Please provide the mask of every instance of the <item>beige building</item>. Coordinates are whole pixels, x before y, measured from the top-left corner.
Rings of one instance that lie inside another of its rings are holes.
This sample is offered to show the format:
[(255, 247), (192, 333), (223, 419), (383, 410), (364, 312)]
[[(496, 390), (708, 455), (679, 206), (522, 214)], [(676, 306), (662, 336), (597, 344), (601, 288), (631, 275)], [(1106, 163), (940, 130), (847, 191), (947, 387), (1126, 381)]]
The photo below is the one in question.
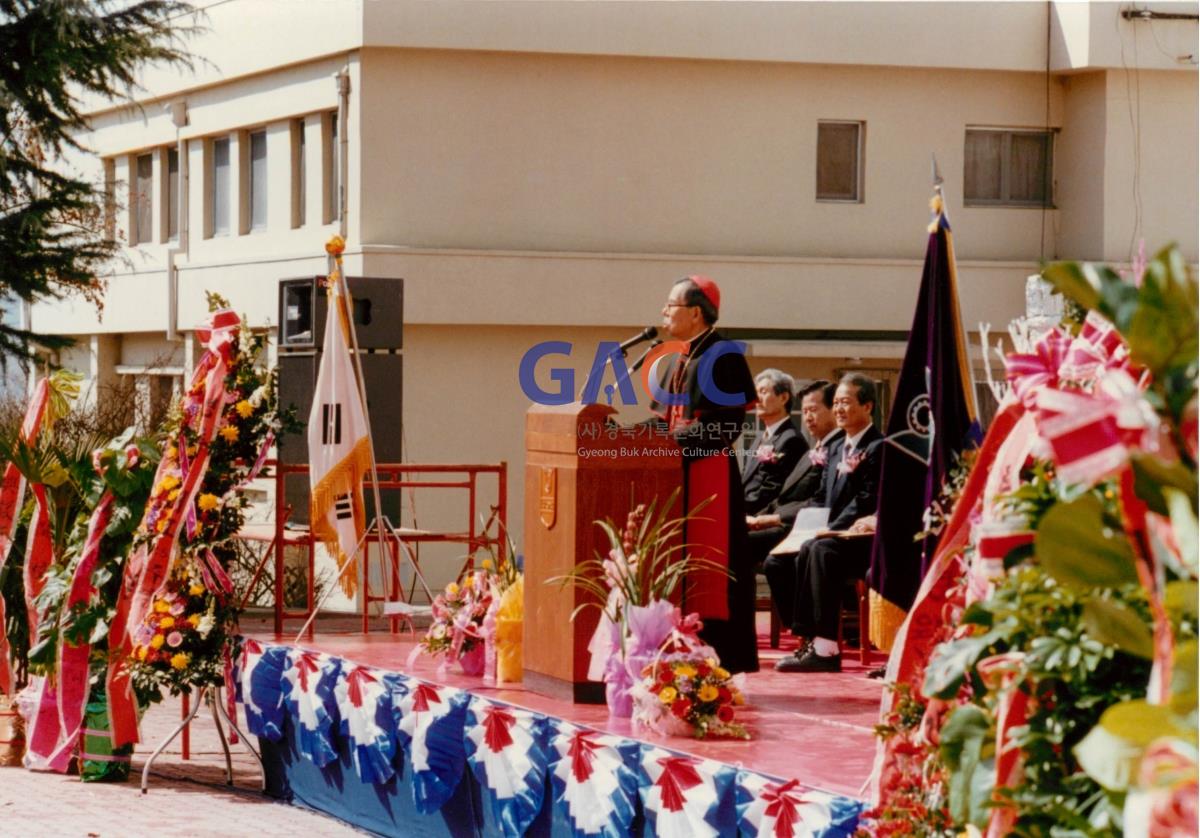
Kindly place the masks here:
[[(1138, 4), (1042, 2), (811, 3), (805, 2), (536, 2), (236, 0), (211, 4), (192, 50), (204, 59), (191, 71), (149, 72), (136, 105), (96, 103), (86, 142), (98, 156), (73, 161), (112, 183), (124, 208), (114, 222), (131, 246), (109, 283), (103, 320), (83, 302), (36, 305), (33, 328), (77, 336), (78, 347), (61, 358), (103, 388), (129, 375), (146, 401), (164, 397), (196, 357), (190, 330), (204, 316), (204, 290), (220, 291), (257, 325), (278, 326), (277, 280), (324, 272), (324, 240), (344, 228), (349, 275), (405, 278), (403, 409), (406, 460), (414, 462), (509, 462), (510, 522), (519, 537), (525, 396), (516, 375), (522, 354), (539, 340), (571, 340), (580, 382), (599, 340), (620, 340), (655, 322), (670, 282), (688, 272), (710, 273), (723, 288), (722, 327), (749, 342), (752, 368), (775, 366), (806, 379), (860, 368), (890, 382), (899, 366), (919, 280), (935, 155), (955, 233), (965, 321), (1002, 327), (1024, 308), (1024, 280), (1043, 259), (1074, 258), (1128, 263), (1143, 236), (1149, 249), (1176, 240), (1191, 263), (1197, 260), (1197, 3)], [(437, 526), (453, 511), (417, 497), (421, 525)]]

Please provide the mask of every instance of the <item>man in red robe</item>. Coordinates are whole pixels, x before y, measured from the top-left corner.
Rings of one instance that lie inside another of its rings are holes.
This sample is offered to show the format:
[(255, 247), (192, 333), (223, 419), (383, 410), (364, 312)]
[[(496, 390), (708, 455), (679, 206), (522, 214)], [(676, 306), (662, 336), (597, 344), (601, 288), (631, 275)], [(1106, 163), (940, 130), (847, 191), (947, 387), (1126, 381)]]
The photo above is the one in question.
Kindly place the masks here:
[(692, 574), (684, 594), (684, 612), (696, 611), (705, 623), (700, 636), (717, 651), (723, 666), (733, 673), (758, 671), (755, 619), (755, 567), (747, 560), (747, 532), (740, 473), (734, 447), (741, 434), (746, 412), (756, 401), (755, 384), (743, 352), (714, 329), (720, 306), (720, 289), (711, 278), (695, 275), (676, 281), (662, 310), (662, 331), (683, 346), (673, 365), (664, 360), (658, 375), (658, 391), (651, 407), (683, 450), (683, 508), (690, 513), (703, 501), (712, 498), (685, 527), (683, 538), (691, 556), (705, 559), (728, 569), (730, 576), (710, 570)]

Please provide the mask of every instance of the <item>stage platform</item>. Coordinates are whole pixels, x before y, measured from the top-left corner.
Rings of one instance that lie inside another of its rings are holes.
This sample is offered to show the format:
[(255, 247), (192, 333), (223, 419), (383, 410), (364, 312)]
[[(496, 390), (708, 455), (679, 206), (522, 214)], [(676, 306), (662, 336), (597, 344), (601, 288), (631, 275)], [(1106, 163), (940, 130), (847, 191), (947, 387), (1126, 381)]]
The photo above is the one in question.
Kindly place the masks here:
[[(556, 732), (584, 728), (611, 735), (643, 755), (669, 753), (693, 758), (727, 776), (725, 826), (733, 824), (734, 803), (766, 782), (774, 788), (794, 779), (799, 790), (812, 790), (836, 812), (861, 801), (874, 756), (873, 726), (876, 722), (882, 686), (858, 660), (857, 653), (845, 655), (840, 674), (783, 674), (773, 671), (772, 663), (795, 647), (786, 637), (780, 650), (770, 650), (764, 630), (760, 638), (761, 672), (746, 676), (745, 691), (750, 705), (740, 709), (738, 719), (748, 727), (752, 741), (708, 740), (661, 736), (633, 729), (628, 720), (610, 718), (604, 705), (580, 705), (543, 696), (515, 684), (491, 686), (422, 655), (409, 662), (416, 638), (409, 634), (330, 632), (320, 625), (314, 637), (296, 644), (294, 635), (283, 637), (243, 624), (243, 633), (285, 661), (307, 651), (321, 654), (315, 661), (332, 661), (342, 680), (356, 667), (369, 667), (374, 674), (386, 673), (411, 691), (417, 683), (460, 691), (468, 707), (465, 739), (470, 739), (470, 725), (484, 722), (479, 708), (498, 707), (532, 711), (528, 716), (547, 718), (544, 747), (551, 764), (543, 779), (546, 816), (529, 828), (529, 834), (571, 834), (556, 812), (551, 816), (555, 796), (552, 740)], [(288, 702), (288, 678), (282, 685), (283, 731), (274, 742), (261, 738), (271, 793), (325, 811), (378, 834), (489, 834), (506, 831), (492, 792), (491, 807), (479, 760), (472, 760), (475, 746), (467, 744), (463, 787), (436, 812), (406, 812), (423, 793), (412, 789), (412, 766), (402, 736), (395, 755), (396, 775), (383, 784), (361, 784), (362, 768), (350, 758), (354, 743), (332, 741), (338, 756), (327, 756), (330, 765), (314, 772), (296, 721), (313, 713)], [(659, 833), (638, 806), (636, 833), (649, 835)], [(335, 688), (330, 684), (326, 701), (336, 715)], [(464, 820), (450, 810), (469, 810), (474, 814)], [(844, 835), (842, 828), (813, 835)], [(716, 808), (709, 815), (709, 826), (717, 824)], [(883, 657), (877, 654), (871, 666), (882, 665)], [(641, 794), (650, 778), (643, 772)], [(349, 726), (341, 720), (342, 739)], [(724, 826), (711, 834), (727, 834)], [(344, 703), (346, 687), (339, 686)]]

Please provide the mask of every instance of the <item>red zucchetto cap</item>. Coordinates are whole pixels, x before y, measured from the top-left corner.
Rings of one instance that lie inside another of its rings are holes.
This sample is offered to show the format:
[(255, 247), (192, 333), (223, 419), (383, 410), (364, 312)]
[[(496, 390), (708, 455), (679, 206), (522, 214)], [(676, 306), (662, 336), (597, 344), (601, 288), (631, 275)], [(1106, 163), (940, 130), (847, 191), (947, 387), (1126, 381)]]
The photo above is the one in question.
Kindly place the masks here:
[(718, 312), (720, 305), (720, 290), (716, 283), (712, 278), (702, 275), (692, 275), (687, 277), (704, 295)]

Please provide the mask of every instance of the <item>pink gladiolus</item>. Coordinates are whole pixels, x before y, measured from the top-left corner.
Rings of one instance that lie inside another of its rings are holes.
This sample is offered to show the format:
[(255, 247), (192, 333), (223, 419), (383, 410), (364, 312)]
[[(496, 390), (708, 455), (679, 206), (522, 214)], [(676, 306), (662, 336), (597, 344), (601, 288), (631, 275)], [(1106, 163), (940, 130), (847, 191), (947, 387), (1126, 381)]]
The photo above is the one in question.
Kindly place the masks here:
[(140, 450), (136, 444), (131, 444), (126, 447), (125, 452), (127, 467), (132, 468), (137, 464), (140, 458)]

